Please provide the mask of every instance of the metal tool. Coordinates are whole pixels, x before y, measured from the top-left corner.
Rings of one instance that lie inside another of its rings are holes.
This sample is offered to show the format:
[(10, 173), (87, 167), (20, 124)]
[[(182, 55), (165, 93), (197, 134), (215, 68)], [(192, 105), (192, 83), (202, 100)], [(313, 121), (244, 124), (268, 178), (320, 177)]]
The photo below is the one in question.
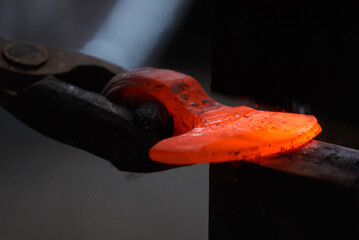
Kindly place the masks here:
[[(121, 170), (145, 172), (167, 169), (174, 166), (153, 162), (148, 157), (148, 150), (156, 143), (173, 135), (173, 125), (178, 126), (177, 118), (166, 117), (166, 112), (158, 101), (151, 99), (131, 105), (126, 104), (134, 100), (113, 102), (98, 93), (103, 91), (105, 86), (116, 74), (125, 72), (122, 68), (98, 59), (78, 53), (73, 53), (57, 49), (40, 46), (30, 47), (23, 43), (17, 44), (1, 38), (0, 46), (3, 50), (3, 55), (0, 59), (0, 102), (2, 106), (19, 119), (39, 132), (63, 142), (83, 149), (111, 161), (116, 166)], [(298, 150), (272, 158), (259, 158), (251, 160), (256, 163), (270, 168), (308, 177), (332, 181), (346, 185), (358, 187), (359, 166), (359, 151), (331, 144), (315, 141)], [(178, 93), (184, 102), (188, 100), (189, 106), (195, 107), (191, 100), (180, 91), (183, 86), (180, 84), (171, 86), (173, 91)], [(145, 116), (159, 116), (153, 124), (141, 120)], [(216, 104), (210, 99), (202, 104), (212, 105), (215, 109)], [(235, 160), (228, 155), (228, 161)], [(233, 164), (240, 165), (240, 161)]]
[(300, 114), (265, 111), (259, 111), (246, 106), (230, 107), (222, 104), (209, 97), (197, 81), (190, 76), (175, 71), (163, 69), (146, 68), (120, 74), (111, 80), (104, 89), (104, 94), (109, 98), (121, 102), (125, 101), (132, 102), (144, 102), (151, 98), (157, 99), (166, 106), (173, 119), (174, 125), (174, 136), (159, 142), (150, 150), (150, 157), (155, 161), (179, 165), (201, 163), (211, 163), (226, 162), (230, 160), (251, 160), (269, 156), (298, 148), (321, 132), (321, 128), (314, 116)]
[[(285, 172), (338, 182), (348, 185), (356, 185), (359, 174), (359, 151), (332, 144), (316, 141), (308, 141), (322, 130), (313, 116), (278, 112), (259, 111), (243, 106), (233, 108), (220, 104), (206, 94), (200, 85), (191, 77), (175, 71), (146, 68), (138, 70), (119, 74), (108, 83), (104, 90), (105, 95), (120, 102), (127, 101), (140, 103), (152, 97), (161, 101), (172, 115), (174, 123), (174, 136), (161, 141), (151, 148), (149, 154), (152, 159), (163, 163), (184, 164), (227, 162), (231, 160), (244, 160)], [(240, 166), (237, 161), (232, 163), (236, 166)], [(307, 144), (306, 146), (299, 148), (302, 144)]]
[[(158, 104), (153, 104), (144, 111), (140, 105), (136, 110), (123, 105), (113, 103), (103, 96), (99, 94), (110, 79), (117, 74), (125, 71), (123, 68), (86, 55), (28, 43), (20, 43), (0, 38), (0, 48), (3, 52), (0, 58), (0, 105), (27, 125), (45, 135), (65, 143), (85, 150), (110, 161), (120, 170), (140, 172), (149, 172), (167, 169), (173, 166), (153, 162), (148, 157), (148, 149), (161, 139), (172, 135), (172, 125), (168, 113)], [(164, 116), (161, 118), (146, 118), (147, 115)]]

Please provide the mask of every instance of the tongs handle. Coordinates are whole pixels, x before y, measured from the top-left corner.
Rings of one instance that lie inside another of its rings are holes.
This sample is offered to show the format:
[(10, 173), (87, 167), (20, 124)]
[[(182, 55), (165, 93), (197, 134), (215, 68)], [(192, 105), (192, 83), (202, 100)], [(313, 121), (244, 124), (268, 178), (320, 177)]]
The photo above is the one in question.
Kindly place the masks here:
[(140, 172), (150, 172), (168, 169), (170, 166), (153, 162), (148, 157), (148, 149), (162, 138), (157, 131), (143, 128), (137, 123), (133, 112), (126, 107), (111, 102), (105, 97), (96, 93), (89, 92), (59, 80), (52, 76), (48, 76), (24, 90), (14, 94), (4, 91), (0, 95), (1, 105), (17, 118), (30, 127), (43, 134), (59, 141), (85, 150), (112, 162), (118, 169), (122, 170)]

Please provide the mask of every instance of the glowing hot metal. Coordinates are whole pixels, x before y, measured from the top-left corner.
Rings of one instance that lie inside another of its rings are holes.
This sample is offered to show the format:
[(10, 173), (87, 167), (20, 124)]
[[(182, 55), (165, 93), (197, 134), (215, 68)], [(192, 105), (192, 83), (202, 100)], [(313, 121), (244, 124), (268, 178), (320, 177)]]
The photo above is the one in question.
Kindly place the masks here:
[(245, 106), (231, 107), (221, 104), (210, 98), (195, 79), (185, 74), (169, 70), (149, 68), (145, 68), (120, 74), (110, 81), (102, 93), (109, 98), (118, 101), (142, 102), (155, 99), (163, 103), (173, 117), (174, 125), (174, 136), (159, 142), (150, 149), (149, 154), (151, 159), (158, 162), (173, 164), (211, 163), (238, 160), (249, 160), (276, 154), (302, 146), (321, 132), (321, 128), (314, 116), (279, 112), (259, 111)]

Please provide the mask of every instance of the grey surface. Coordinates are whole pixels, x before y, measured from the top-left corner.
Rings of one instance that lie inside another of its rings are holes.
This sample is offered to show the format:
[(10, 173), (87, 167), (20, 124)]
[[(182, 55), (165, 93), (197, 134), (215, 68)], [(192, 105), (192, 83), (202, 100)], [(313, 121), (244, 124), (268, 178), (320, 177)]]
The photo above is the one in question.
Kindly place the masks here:
[[(208, 194), (209, 188), (207, 164), (184, 167), (156, 173), (140, 174), (119, 171), (108, 162), (88, 153), (57, 142), (41, 135), (27, 127), (0, 108), (0, 239), (99, 239), (104, 240), (111, 239), (157, 239), (208, 239)], [(201, 48), (193, 45), (193, 39), (190, 35), (189, 45), (183, 45), (180, 51), (180, 59), (172, 53), (168, 54), (176, 60), (172, 62), (161, 58), (160, 64), (157, 61), (172, 35), (180, 25), (180, 21), (185, 15), (185, 7), (195, 0), (165, 0), (151, 1), (152, 8), (141, 6), (146, 0), (137, 1), (127, 0), (84, 1), (76, 0), (52, 1), (35, 0), (0, 0), (0, 33), (14, 39), (37, 42), (48, 45), (88, 53), (125, 67), (134, 68), (141, 67), (143, 62), (151, 66), (171, 68), (192, 75), (209, 84), (209, 59), (195, 64), (188, 64), (195, 54), (199, 60), (203, 58), (192, 50)]]
[(160, 239), (207, 239), (208, 233), (208, 164), (189, 166), (157, 173), (141, 174), (118, 171), (108, 162), (83, 151), (67, 146), (45, 137), (30, 129), (1, 109), (0, 118), (0, 239)]
[(185, 17), (190, 7), (196, 0), (106, 0), (27, 0), (0, 0), (0, 33), (16, 39), (35, 42), (78, 51), (111, 61), (126, 68), (138, 68), (150, 58), (157, 59), (180, 26), (181, 22)]

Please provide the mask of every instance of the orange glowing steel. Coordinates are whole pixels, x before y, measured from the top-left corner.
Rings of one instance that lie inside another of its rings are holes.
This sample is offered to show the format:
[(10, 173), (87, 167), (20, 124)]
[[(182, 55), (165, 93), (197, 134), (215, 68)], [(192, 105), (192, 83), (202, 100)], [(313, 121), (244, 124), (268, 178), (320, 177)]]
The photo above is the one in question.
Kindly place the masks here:
[(221, 104), (209, 97), (197, 81), (189, 76), (175, 71), (149, 68), (145, 68), (117, 75), (106, 87), (104, 93), (107, 97), (121, 101), (125, 99), (132, 101), (145, 101), (150, 98), (155, 98), (164, 104), (173, 118), (174, 124), (174, 136), (159, 142), (151, 148), (149, 154), (151, 159), (158, 162), (173, 164), (211, 163), (238, 160), (249, 160), (274, 154), (300, 147), (321, 132), (321, 128), (314, 116), (279, 112), (259, 111), (245, 106), (231, 107)]

